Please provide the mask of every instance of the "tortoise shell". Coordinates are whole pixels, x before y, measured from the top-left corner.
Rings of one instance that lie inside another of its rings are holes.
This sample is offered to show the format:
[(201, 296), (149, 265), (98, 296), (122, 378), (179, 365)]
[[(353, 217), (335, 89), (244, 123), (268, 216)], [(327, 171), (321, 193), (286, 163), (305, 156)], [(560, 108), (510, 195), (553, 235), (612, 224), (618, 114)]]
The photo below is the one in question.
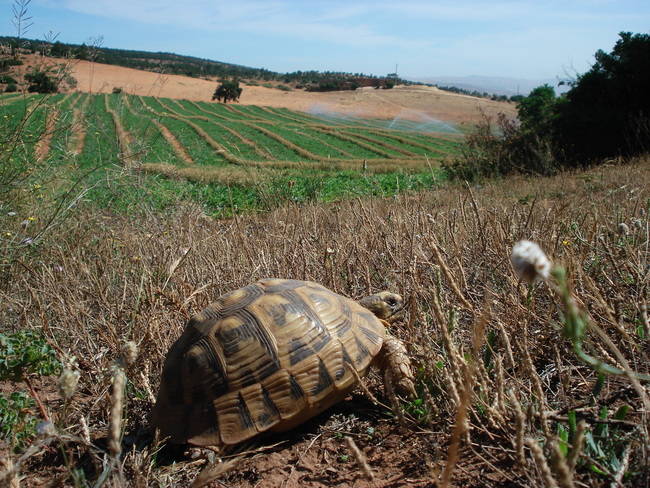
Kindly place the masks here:
[(280, 279), (265, 279), (225, 295), (192, 318), (181, 336), (171, 348), (165, 361), (159, 393), (152, 415), (152, 423), (173, 442), (200, 445), (233, 445), (268, 430), (281, 431), (289, 429), (316, 415), (343, 398), (356, 385), (357, 377), (351, 369), (363, 376), (382, 346), (386, 333), (384, 325), (374, 314), (354, 301), (333, 292), (314, 282)]

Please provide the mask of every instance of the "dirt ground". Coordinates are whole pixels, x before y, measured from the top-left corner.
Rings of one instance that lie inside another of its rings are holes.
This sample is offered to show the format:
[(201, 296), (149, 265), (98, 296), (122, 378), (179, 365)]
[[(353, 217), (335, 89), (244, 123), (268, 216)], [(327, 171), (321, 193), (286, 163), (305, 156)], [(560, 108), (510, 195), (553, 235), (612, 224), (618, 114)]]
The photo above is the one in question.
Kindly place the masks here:
[[(287, 91), (259, 86), (250, 86), (243, 84), (243, 91), (239, 103), (246, 105), (256, 105), (285, 108), (312, 113), (331, 113), (368, 118), (393, 119), (403, 119), (420, 122), (443, 122), (462, 125), (476, 123), (480, 118), (480, 110), (491, 116), (501, 112), (514, 117), (516, 113), (515, 104), (500, 102), (446, 92), (433, 87), (419, 86), (398, 86), (390, 90), (376, 90), (372, 88), (362, 88), (355, 91), (344, 91), (319, 93), (300, 90)], [(110, 93), (114, 87), (120, 87), (125, 93), (162, 97), (187, 99), (197, 101), (210, 101), (217, 82), (177, 75), (168, 75), (79, 60), (58, 60), (58, 62), (69, 62), (73, 76), (77, 81), (76, 91), (97, 93)], [(39, 56), (30, 56), (30, 63), (44, 62)]]

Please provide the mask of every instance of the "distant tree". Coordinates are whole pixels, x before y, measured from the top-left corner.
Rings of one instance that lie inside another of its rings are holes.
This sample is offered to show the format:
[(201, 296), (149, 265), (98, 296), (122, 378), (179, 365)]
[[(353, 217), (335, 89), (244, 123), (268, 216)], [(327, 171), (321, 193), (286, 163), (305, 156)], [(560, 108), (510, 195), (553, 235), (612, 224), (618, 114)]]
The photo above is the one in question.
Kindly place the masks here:
[(226, 103), (230, 100), (234, 101), (238, 101), (243, 89), (239, 86), (239, 82), (236, 78), (231, 80), (221, 80), (220, 85), (216, 89), (211, 99)]
[(28, 92), (47, 93), (54, 93), (58, 92), (58, 85), (46, 72), (37, 70), (25, 75), (25, 80), (29, 83), (28, 88)]
[(585, 162), (592, 160), (615, 156), (630, 156), (650, 151), (650, 34), (633, 34), (629, 32), (622, 32), (611, 53), (600, 50), (595, 53), (596, 62), (588, 72), (579, 76), (565, 96), (566, 100), (557, 106), (557, 117), (554, 123), (556, 136), (569, 159)]

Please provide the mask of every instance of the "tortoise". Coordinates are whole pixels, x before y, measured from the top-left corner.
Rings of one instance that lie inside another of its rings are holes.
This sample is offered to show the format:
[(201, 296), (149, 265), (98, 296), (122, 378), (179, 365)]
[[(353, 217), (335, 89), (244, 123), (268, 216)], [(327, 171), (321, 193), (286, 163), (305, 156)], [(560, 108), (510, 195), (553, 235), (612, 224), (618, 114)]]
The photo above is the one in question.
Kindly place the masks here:
[(403, 308), (402, 296), (387, 292), (381, 292), (356, 302), (313, 282), (284, 279), (264, 279), (225, 295), (191, 318), (179, 339), (172, 346), (165, 360), (160, 387), (151, 418), (152, 423), (172, 443), (190, 444), (201, 447), (234, 445), (266, 431), (286, 431), (308, 420), (344, 398), (367, 372), (372, 363), (384, 371), (384, 378), (402, 394), (411, 395), (415, 393), (410, 362), (403, 344), (388, 334), (385, 321)]

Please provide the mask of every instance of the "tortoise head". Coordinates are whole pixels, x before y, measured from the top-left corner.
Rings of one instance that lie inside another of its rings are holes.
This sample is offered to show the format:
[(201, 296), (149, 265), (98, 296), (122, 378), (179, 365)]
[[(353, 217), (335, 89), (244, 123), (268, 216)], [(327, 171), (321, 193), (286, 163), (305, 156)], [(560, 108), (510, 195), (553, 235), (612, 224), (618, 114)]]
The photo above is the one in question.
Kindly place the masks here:
[(364, 298), (359, 301), (359, 304), (374, 313), (379, 319), (386, 320), (404, 308), (404, 300), (400, 295), (386, 291), (383, 291)]

